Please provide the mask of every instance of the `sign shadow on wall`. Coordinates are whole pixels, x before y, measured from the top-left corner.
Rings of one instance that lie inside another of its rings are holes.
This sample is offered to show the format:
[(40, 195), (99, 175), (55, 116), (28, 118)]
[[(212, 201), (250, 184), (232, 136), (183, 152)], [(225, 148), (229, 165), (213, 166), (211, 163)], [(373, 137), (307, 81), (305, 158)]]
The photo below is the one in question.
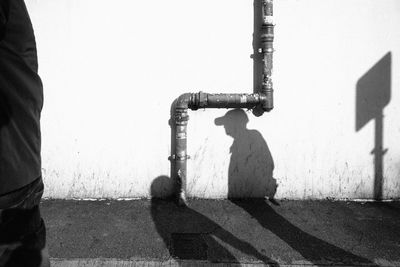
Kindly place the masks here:
[(375, 125), (375, 135), (374, 140), (375, 146), (371, 152), (374, 156), (374, 187), (373, 198), (380, 201), (382, 198), (384, 178), (383, 165), (383, 158), (387, 150), (383, 147), (384, 127), (384, 115), (383, 110), (389, 103), (391, 99), (391, 52), (389, 52), (384, 56), (369, 70), (359, 79), (356, 85), (356, 132), (360, 131), (369, 121), (374, 121)]
[[(274, 162), (266, 141), (258, 130), (251, 130), (247, 129), (247, 123), (249, 120), (246, 113), (242, 110), (238, 109), (228, 111), (224, 116), (215, 119), (215, 124), (224, 126), (226, 134), (234, 138), (233, 143), (230, 149), (231, 155), (228, 173), (228, 197), (230, 201), (244, 210), (253, 218), (265, 229), (271, 232), (303, 256), (306, 260), (318, 265), (325, 265), (331, 263), (339, 263), (353, 265), (370, 265), (375, 266), (372, 262), (316, 237), (302, 230), (294, 225), (279, 213), (279, 204), (274, 198), (277, 188), (276, 180), (273, 178)], [(267, 197), (271, 201), (265, 201)], [(274, 203), (275, 207), (269, 205)]]

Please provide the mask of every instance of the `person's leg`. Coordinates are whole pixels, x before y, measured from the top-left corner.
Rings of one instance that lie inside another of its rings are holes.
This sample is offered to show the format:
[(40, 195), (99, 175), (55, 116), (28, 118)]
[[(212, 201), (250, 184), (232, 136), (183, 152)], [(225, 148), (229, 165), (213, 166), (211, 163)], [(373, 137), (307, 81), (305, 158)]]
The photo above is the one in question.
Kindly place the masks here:
[(20, 189), (2, 196), (0, 196), (0, 267), (26, 266), (29, 267), (50, 266), (46, 245), (46, 233), (45, 226), (40, 214), (39, 204), (43, 193), (43, 183), (41, 177), (32, 183)]

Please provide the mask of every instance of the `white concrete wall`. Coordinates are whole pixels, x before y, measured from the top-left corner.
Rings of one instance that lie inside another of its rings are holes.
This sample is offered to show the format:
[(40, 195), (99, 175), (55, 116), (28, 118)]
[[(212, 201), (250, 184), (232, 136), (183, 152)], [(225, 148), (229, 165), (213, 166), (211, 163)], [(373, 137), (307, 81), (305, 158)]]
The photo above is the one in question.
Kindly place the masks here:
[[(26, 0), (36, 32), (41, 75), (45, 88), (45, 104), (42, 115), (43, 156), (43, 174), (47, 188), (44, 196), (55, 198), (113, 198), (148, 197), (151, 180), (161, 175), (169, 175), (170, 131), (168, 123), (171, 103), (180, 93), (203, 91), (215, 93), (232, 92), (253, 92), (252, 36), (253, 30), (253, 2), (240, 0), (168, 0), (137, 1), (127, 0)], [(372, 198), (374, 190), (374, 156), (370, 154), (374, 146), (374, 122), (370, 122), (358, 132), (355, 127), (356, 113), (356, 85), (359, 79), (390, 51), (391, 87), (391, 100), (384, 110), (384, 148), (389, 149), (384, 157), (383, 172), (383, 197), (388, 198), (400, 198), (400, 0), (276, 0), (274, 7), (276, 26), (276, 52), (274, 56), (275, 110), (256, 119), (250, 112), (248, 128), (259, 130), (267, 143), (275, 163), (274, 177), (278, 182), (277, 198)], [(188, 189), (191, 196), (211, 198), (225, 197), (227, 193), (228, 171), (232, 138), (226, 135), (223, 127), (214, 125), (214, 119), (225, 114), (226, 110), (190, 111), (188, 149), (191, 156), (188, 167)]]

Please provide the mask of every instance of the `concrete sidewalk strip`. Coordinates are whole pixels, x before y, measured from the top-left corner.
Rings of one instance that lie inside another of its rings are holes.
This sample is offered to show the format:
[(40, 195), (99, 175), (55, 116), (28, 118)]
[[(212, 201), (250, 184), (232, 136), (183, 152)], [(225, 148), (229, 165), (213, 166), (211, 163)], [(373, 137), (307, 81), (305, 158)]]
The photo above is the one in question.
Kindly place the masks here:
[[(162, 261), (130, 260), (110, 259), (51, 259), (51, 266), (54, 267), (176, 267), (234, 267), (266, 267), (270, 266), (272, 267), (278, 265), (269, 265), (262, 263), (213, 263), (205, 261), (200, 261), (188, 260), (178, 261), (174, 260)], [(306, 263), (302, 264), (279, 264), (280, 267), (307, 267), (318, 266), (311, 263)]]
[[(178, 267), (182, 266), (199, 267), (250, 267), (269, 266), (264, 264), (258, 263), (212, 263), (204, 261), (177, 261), (173, 260), (165, 261), (156, 261), (134, 260), (107, 259), (106, 259), (51, 259), (51, 266), (54, 267), (120, 267), (173, 267), (177, 266)], [(290, 265), (279, 265), (283, 267)], [(305, 266), (303, 265), (295, 265), (298, 266)]]
[(276, 205), (264, 200), (236, 201), (220, 200), (189, 200), (188, 207), (179, 207), (172, 203), (164, 200), (106, 201), (81, 201), (47, 200), (42, 203), (42, 213), (47, 226), (47, 243), (53, 266), (67, 267), (114, 266), (284, 266), (400, 266), (400, 202), (386, 203), (361, 203), (338, 201), (281, 201)]
[[(51, 258), (51, 267), (176, 267), (240, 267), (277, 267), (275, 266), (284, 267), (303, 267), (326, 266), (355, 267), (359, 267), (360, 265), (323, 265), (319, 264), (317, 265), (307, 261), (295, 264), (273, 264), (269, 265), (262, 263), (213, 263), (205, 261), (201, 261), (185, 260), (181, 261), (173, 260), (164, 261), (144, 260), (132, 260), (110, 259), (61, 259)], [(396, 267), (400, 266), (400, 262), (390, 262), (383, 260), (381, 260), (372, 265), (361, 265), (366, 267), (369, 266)]]

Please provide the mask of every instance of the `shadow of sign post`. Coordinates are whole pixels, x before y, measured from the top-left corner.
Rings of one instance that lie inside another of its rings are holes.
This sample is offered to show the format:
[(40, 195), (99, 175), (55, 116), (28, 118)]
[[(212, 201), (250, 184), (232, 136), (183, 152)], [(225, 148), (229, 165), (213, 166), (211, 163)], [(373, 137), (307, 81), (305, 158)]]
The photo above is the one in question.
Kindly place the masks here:
[(383, 109), (389, 104), (391, 97), (391, 53), (389, 52), (367, 72), (358, 80), (356, 87), (356, 132), (360, 131), (366, 124), (372, 120), (375, 120), (375, 146), (371, 153), (374, 154), (374, 198), (378, 200), (382, 199), (383, 173), (383, 157), (387, 150), (383, 149)]

